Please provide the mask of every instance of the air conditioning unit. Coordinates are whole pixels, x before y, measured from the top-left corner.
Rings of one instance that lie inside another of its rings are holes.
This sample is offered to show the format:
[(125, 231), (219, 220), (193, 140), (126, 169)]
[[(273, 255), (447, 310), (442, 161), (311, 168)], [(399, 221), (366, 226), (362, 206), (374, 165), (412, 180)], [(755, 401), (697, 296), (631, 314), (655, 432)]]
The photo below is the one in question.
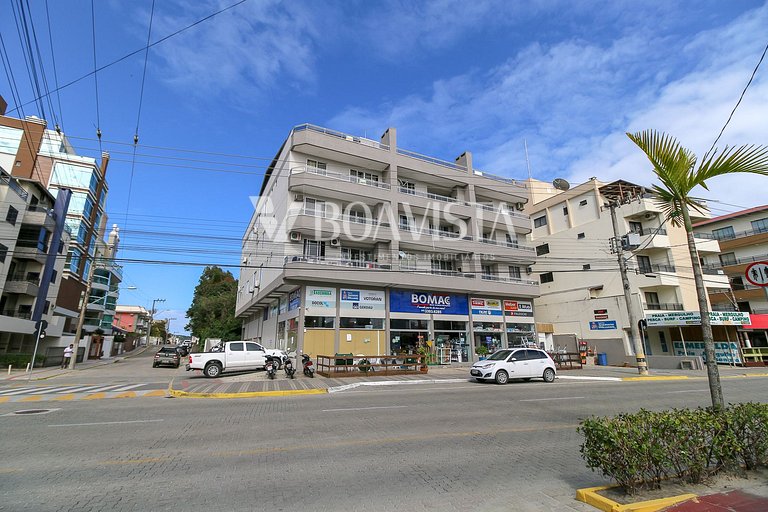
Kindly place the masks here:
[(522, 202), (518, 202), (516, 203), (515, 204), (515, 209), (519, 211), (521, 211), (524, 209), (525, 205), (526, 204)]
[(297, 232), (290, 232), (289, 236), (291, 241), (297, 242), (295, 241), (301, 241), (302, 237), (301, 238), (301, 233)]
[(337, 238), (335, 238), (330, 240), (330, 245), (334, 247), (335, 247), (340, 245), (340, 240)]
[(649, 220), (653, 219), (657, 216), (656, 215), (655, 213), (645, 213), (644, 215), (644, 219)]
[(304, 197), (303, 194), (300, 194), (296, 193), (298, 194), (294, 194), (294, 200), (298, 202), (302, 202), (304, 201)]
[(533, 268), (531, 266), (527, 266), (526, 269), (526, 273), (530, 275), (531, 274), (533, 273)]

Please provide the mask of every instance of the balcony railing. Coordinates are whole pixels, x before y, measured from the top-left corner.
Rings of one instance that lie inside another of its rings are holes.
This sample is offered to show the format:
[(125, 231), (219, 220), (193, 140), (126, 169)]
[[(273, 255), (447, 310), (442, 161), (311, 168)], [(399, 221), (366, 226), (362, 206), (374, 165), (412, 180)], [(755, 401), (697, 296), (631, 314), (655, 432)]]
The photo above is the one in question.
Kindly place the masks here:
[(492, 212), (498, 214), (506, 215), (523, 219), (531, 219), (528, 215), (518, 212), (513, 211), (499, 207), (490, 206), (485, 204), (479, 203), (475, 203), (467, 202), (466, 204), (469, 206), (475, 207), (482, 210)]
[(328, 265), (342, 267), (347, 267), (365, 269), (386, 270), (390, 270), (392, 265), (386, 264), (380, 264), (376, 262), (359, 260), (339, 259), (311, 256), (295, 255), (297, 256), (286, 256), (284, 259), (284, 264), (293, 263), (308, 263), (324, 265)]
[(29, 204), (31, 205), (27, 205), (27, 211), (34, 212), (44, 213), (53, 220), (56, 221), (56, 217), (51, 207), (47, 207), (39, 205), (33, 205)]
[(536, 248), (515, 242), (500, 241), (488, 238), (479, 238), (478, 241), (482, 243), (499, 246), (506, 247), (514, 249), (534, 253)]
[(514, 185), (520, 186), (522, 188), (526, 188), (526, 185), (514, 179), (504, 177), (496, 175), (477, 169), (473, 169), (474, 175), (479, 176), (485, 177), (492, 180)]
[(651, 264), (650, 266), (646, 265), (641, 265), (636, 268), (637, 272), (641, 274), (650, 274), (658, 272), (675, 273), (676, 269), (674, 265), (664, 264)]
[[(456, 239), (460, 238), (460, 234), (453, 232), (430, 228), (419, 228), (402, 223), (397, 226), (402, 231), (411, 232), (411, 233), (427, 235), (439, 238), (447, 238)], [(464, 237), (463, 240), (471, 240), (471, 237)]]
[(517, 284), (537, 286), (540, 284), (536, 281), (526, 280), (522, 279), (496, 275), (492, 274), (482, 274), (481, 277), (482, 280), (511, 283)]
[(710, 240), (717, 240), (718, 238), (709, 233), (704, 233), (694, 232), (693, 234), (694, 238)]
[[(759, 228), (737, 232), (731, 233), (726, 233), (720, 234), (716, 236), (710, 235), (714, 239), (721, 241), (726, 240), (730, 240), (752, 236), (758, 234), (768, 233), (768, 227), (763, 228)], [(693, 236), (697, 236), (696, 232)]]
[(39, 286), (40, 277), (40, 273), (24, 273), (20, 272), (12, 275), (8, 279), (9, 282), (27, 282), (32, 283)]
[(342, 221), (357, 224), (364, 224), (376, 226), (380, 225), (377, 221), (364, 217), (347, 215), (329, 212), (320, 209), (306, 208), (298, 208), (300, 209), (289, 210), (288, 216), (294, 216), (305, 215), (335, 221)]
[(28, 197), (28, 192), (25, 191), (12, 176), (3, 171), (0, 175), (0, 183), (5, 183), (12, 190), (21, 198), (26, 201)]
[(459, 201), (455, 198), (441, 195), (428, 192), (417, 191), (406, 187), (399, 187), (398, 189), (400, 193), (431, 199), (442, 202), (451, 203), (456, 203)]
[(293, 128), (293, 132), (298, 132), (307, 130), (319, 133), (336, 138), (338, 138), (383, 150), (389, 150), (389, 146), (385, 144), (369, 139), (351, 135), (310, 124), (301, 124)]
[(390, 190), (391, 186), (386, 183), (374, 180), (370, 180), (344, 174), (311, 167), (297, 167), (291, 169), (291, 174), (309, 173), (341, 181), (359, 184), (362, 185), (386, 190)]
[(629, 232), (637, 234), (641, 236), (654, 235), (654, 234), (659, 235), (667, 235), (667, 229), (660, 227), (656, 228), (643, 228), (632, 230)]
[(398, 154), (441, 166), (460, 171), (464, 172), (466, 171), (466, 167), (457, 164), (453, 162), (447, 161), (410, 151), (404, 149), (398, 148), (397, 151)]
[(2, 316), (12, 317), (21, 319), (30, 320), (31, 318), (31, 311), (22, 311), (6, 310), (2, 312)]
[(734, 312), (739, 311), (738, 306), (728, 303), (716, 303), (712, 305), (712, 311), (721, 311)]
[(683, 311), (684, 309), (682, 304), (678, 303), (647, 303), (643, 306), (645, 310), (653, 310), (657, 311), (661, 310), (676, 311)]

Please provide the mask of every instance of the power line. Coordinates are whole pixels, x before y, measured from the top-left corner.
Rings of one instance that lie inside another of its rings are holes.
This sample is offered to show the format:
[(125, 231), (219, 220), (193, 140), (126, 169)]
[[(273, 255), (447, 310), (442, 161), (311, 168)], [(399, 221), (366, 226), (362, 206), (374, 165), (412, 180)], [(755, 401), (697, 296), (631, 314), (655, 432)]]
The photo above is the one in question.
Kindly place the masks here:
[(99, 148), (101, 154), (101, 138), (102, 134), (100, 128), (100, 118), (99, 95), (96, 50), (96, 42), (95, 11), (94, 0), (91, 0), (92, 43), (94, 72), (93, 71), (95, 90), (96, 116), (97, 128), (96, 134), (99, 141)]
[(52, 38), (52, 32), (49, 11), (48, 0), (45, 0), (46, 19), (47, 21), (49, 41), (54, 74), (55, 83), (58, 107), (59, 109), (60, 125), (56, 124), (56, 131), (59, 132), (64, 128), (63, 111), (61, 105), (61, 100), (59, 90), (58, 76), (54, 48)]

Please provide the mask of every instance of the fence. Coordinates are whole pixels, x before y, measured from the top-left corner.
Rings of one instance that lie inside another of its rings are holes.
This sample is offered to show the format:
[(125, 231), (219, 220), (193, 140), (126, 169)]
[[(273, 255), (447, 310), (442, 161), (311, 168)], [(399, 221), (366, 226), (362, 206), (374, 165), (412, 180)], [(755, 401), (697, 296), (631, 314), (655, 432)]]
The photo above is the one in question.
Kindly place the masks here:
[(556, 365), (558, 370), (577, 369), (582, 369), (581, 354), (578, 352), (557, 352), (553, 353), (549, 353)]
[(349, 377), (401, 375), (428, 373), (426, 355), (414, 354), (376, 355), (335, 354), (334, 356), (322, 355), (317, 355), (317, 374), (327, 377)]

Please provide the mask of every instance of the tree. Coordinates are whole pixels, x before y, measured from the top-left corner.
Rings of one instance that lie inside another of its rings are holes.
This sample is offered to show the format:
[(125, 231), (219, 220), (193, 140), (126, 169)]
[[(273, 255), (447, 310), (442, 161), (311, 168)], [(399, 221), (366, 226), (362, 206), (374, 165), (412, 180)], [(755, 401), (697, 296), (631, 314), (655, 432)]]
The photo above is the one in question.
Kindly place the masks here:
[(237, 281), (231, 273), (216, 266), (208, 266), (203, 271), (198, 284), (195, 289), (192, 303), (186, 314), (189, 321), (185, 328), (192, 334), (203, 340), (207, 338), (219, 338), (225, 341), (240, 339), (241, 321), (234, 317), (237, 291)]
[(151, 328), (151, 336), (165, 340), (167, 335), (166, 330), (167, 320), (153, 320)]
[(674, 137), (651, 130), (627, 135), (648, 157), (661, 184), (652, 187), (656, 200), (662, 208), (665, 216), (674, 226), (684, 226), (687, 234), (687, 243), (691, 260), (701, 320), (702, 335), (704, 344), (708, 378), (713, 409), (724, 408), (724, 403), (717, 364), (715, 357), (714, 340), (710, 321), (706, 290), (693, 234), (690, 209), (700, 213), (707, 210), (702, 200), (689, 195), (695, 187), (700, 186), (708, 191), (707, 180), (714, 177), (734, 173), (749, 173), (768, 175), (768, 146), (744, 145), (737, 147), (726, 147), (722, 152), (714, 151), (697, 164), (697, 158), (691, 151), (683, 147)]

